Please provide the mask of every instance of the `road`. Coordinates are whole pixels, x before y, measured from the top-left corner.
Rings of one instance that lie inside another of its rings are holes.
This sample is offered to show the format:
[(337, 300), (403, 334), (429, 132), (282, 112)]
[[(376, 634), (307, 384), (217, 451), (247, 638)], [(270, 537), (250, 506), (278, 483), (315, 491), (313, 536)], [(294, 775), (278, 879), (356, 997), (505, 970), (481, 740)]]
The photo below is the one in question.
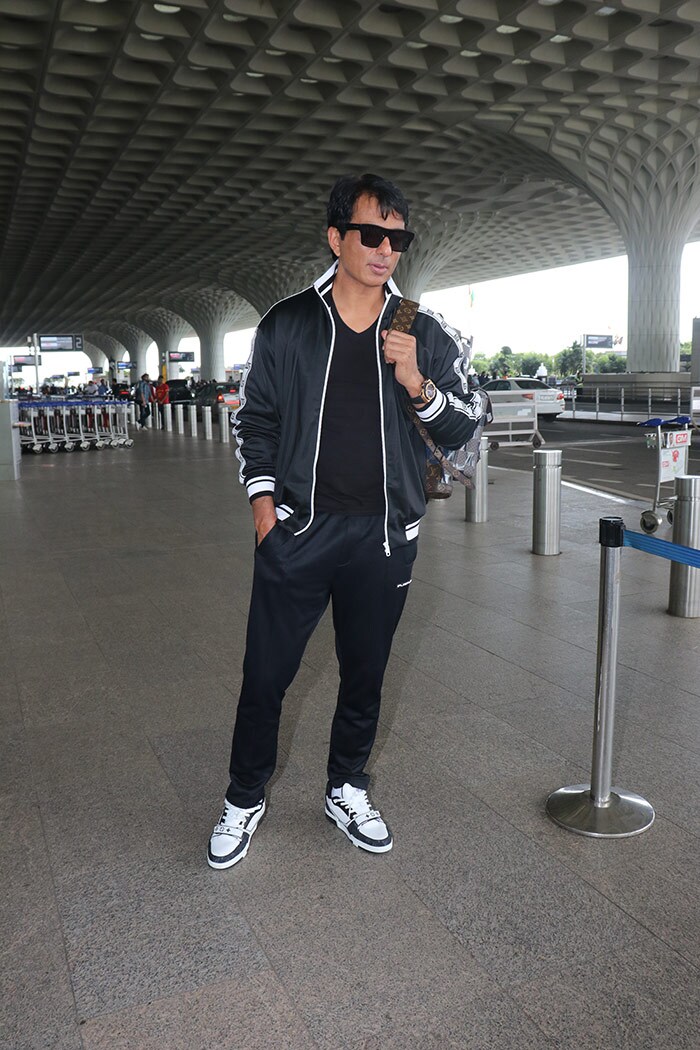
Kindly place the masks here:
[[(568, 420), (557, 420), (553, 422), (542, 421), (539, 429), (545, 441), (544, 448), (562, 448), (562, 476), (563, 480), (633, 499), (652, 502), (656, 483), (657, 460), (656, 452), (646, 447), (643, 428), (628, 424), (599, 423)], [(502, 444), (498, 450), (489, 452), (489, 465), (527, 471), (532, 470), (532, 447), (523, 445), (510, 448)], [(700, 433), (694, 431), (695, 446), (690, 448), (688, 474), (700, 474)], [(666, 485), (661, 489), (664, 495), (672, 495), (673, 485)]]

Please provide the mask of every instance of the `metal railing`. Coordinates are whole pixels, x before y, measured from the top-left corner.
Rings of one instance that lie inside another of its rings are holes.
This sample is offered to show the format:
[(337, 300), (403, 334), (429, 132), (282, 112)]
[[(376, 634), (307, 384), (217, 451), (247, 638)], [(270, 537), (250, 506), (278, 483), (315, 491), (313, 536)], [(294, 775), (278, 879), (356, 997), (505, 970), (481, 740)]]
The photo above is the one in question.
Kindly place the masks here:
[(597, 419), (602, 412), (606, 415), (617, 414), (623, 417), (625, 413), (668, 414), (672, 412), (679, 415), (690, 412), (691, 395), (688, 387), (675, 385), (601, 384), (584, 383), (581, 387), (574, 388), (568, 387), (562, 389), (575, 419), (577, 411), (588, 414), (594, 412)]

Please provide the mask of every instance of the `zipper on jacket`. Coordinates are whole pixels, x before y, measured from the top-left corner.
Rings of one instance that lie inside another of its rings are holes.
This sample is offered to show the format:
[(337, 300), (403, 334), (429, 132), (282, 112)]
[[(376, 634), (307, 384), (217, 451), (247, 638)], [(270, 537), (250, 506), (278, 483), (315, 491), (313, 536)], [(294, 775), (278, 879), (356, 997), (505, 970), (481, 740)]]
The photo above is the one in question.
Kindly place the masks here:
[(384, 551), (386, 556), (390, 558), (391, 552), (388, 531), (388, 500), (387, 477), (386, 446), (384, 408), (383, 385), (379, 341), (383, 318), (390, 300), (390, 296), (386, 296), (384, 306), (377, 321), (375, 332), (375, 339), (378, 379), (381, 435), (382, 446), (383, 482), (385, 509), (384, 514)]
[(330, 371), (334, 350), (336, 334), (336, 329), (331, 311), (323, 296), (315, 289), (320, 299), (329, 316), (332, 332), (331, 341), (324, 382), (320, 407), (313, 467), (311, 498), (311, 511), (309, 520), (305, 526), (293, 535), (300, 535), (310, 527), (315, 517), (315, 498), (317, 462), (319, 453), (326, 394)]

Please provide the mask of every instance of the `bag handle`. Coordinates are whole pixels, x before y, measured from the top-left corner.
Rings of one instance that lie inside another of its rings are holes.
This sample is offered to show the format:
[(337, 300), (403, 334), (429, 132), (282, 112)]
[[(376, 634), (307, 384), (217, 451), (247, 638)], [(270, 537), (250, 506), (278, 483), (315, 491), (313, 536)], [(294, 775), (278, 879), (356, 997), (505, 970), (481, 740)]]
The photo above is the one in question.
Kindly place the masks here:
[[(434, 457), (451, 477), (464, 485), (465, 480), (463, 475), (447, 458), (439, 447), (435, 444), (410, 401), (406, 400), (405, 405), (408, 416), (416, 427), (422, 439)], [(419, 308), (419, 302), (402, 297), (388, 330), (409, 333)]]

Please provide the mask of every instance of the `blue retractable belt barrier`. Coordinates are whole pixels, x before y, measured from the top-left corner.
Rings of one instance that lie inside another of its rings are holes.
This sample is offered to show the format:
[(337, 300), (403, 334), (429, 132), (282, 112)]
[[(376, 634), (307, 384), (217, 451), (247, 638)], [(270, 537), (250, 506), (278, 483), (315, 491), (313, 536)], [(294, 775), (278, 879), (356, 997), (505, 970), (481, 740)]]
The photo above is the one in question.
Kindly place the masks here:
[(677, 562), (693, 567), (700, 568), (700, 550), (688, 547), (648, 535), (624, 529), (623, 546), (630, 547)]
[(641, 427), (649, 427), (670, 426), (679, 427), (689, 425), (692, 421), (691, 416), (679, 415), (669, 419), (665, 419), (660, 417), (653, 417), (641, 422), (637, 422), (636, 426)]

